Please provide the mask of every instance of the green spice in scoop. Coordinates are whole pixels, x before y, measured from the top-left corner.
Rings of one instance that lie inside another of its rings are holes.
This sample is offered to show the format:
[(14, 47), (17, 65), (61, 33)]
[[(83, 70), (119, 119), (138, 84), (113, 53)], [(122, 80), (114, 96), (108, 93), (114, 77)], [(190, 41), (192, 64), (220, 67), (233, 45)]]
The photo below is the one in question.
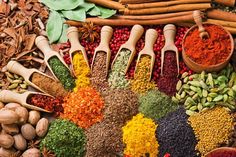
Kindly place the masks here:
[(67, 67), (55, 56), (51, 58), (50, 58), (48, 62), (49, 62), (49, 65), (57, 78), (58, 78), (63, 85), (65, 89), (70, 90), (72, 90), (75, 86), (75, 81), (71, 75), (71, 74)]

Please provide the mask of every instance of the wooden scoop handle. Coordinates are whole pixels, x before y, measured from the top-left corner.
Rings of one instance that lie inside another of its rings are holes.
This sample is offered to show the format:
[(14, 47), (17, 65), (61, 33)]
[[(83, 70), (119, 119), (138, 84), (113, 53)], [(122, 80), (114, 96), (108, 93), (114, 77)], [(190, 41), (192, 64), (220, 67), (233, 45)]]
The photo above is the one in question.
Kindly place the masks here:
[(103, 26), (101, 30), (101, 40), (99, 45), (98, 48), (101, 49), (104, 47), (107, 48), (109, 48), (109, 43), (113, 33), (113, 31), (112, 27), (108, 26)]
[(135, 47), (135, 46), (137, 42), (140, 38), (142, 35), (144, 31), (144, 29), (141, 25), (137, 25), (137, 24), (133, 26), (131, 30), (131, 32), (129, 38), (127, 42), (128, 43)]
[(22, 95), (9, 90), (4, 90), (0, 92), (0, 101), (3, 102), (7, 103), (8, 102), (13, 102), (21, 104), (23, 99)]
[(67, 31), (67, 36), (71, 44), (70, 53), (80, 50), (84, 49), (84, 47), (80, 44), (79, 40), (79, 36), (78, 29), (75, 27), (69, 27)]
[(35, 43), (38, 48), (45, 54), (45, 58), (48, 54), (50, 57), (50, 52), (53, 51), (50, 46), (49, 43), (48, 39), (43, 36), (39, 36), (35, 39)]
[(165, 42), (165, 46), (164, 47), (171, 45), (176, 45), (174, 43), (176, 31), (176, 29), (175, 25), (171, 24), (169, 24), (165, 26), (163, 32), (164, 32)]
[(147, 50), (151, 50), (149, 51), (153, 52), (153, 47), (158, 35), (156, 30), (154, 29), (149, 29), (146, 31), (145, 38), (145, 45), (144, 49)]
[(203, 28), (201, 13), (199, 10), (195, 10), (194, 12), (193, 10), (193, 16), (194, 20), (198, 27), (200, 35), (201, 38), (206, 37), (208, 37), (208, 33), (206, 32), (204, 26)]

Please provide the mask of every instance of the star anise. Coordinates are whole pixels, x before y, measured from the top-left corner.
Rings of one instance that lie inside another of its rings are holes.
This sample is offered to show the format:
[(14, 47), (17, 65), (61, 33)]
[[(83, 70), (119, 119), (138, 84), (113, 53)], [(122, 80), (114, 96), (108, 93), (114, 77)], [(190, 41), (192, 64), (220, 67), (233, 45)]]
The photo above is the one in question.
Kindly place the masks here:
[(56, 156), (53, 152), (49, 150), (45, 147), (44, 147), (42, 152), (42, 156), (45, 157), (56, 157)]
[(39, 148), (39, 146), (40, 140), (36, 140), (35, 142), (35, 140), (31, 140), (28, 144), (28, 149), (33, 148)]
[(94, 40), (99, 38), (100, 27), (90, 22), (91, 23), (83, 23), (81, 28), (80, 26), (78, 29), (78, 30), (80, 34), (81, 39), (85, 39), (91, 41), (89, 42), (94, 42)]

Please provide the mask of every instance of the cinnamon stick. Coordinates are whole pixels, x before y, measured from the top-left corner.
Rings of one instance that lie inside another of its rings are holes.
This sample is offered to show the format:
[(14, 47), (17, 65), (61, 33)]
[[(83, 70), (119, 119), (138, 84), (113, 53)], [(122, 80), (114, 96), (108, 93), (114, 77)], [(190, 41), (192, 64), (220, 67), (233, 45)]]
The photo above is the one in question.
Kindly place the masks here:
[(216, 19), (226, 21), (236, 22), (236, 15), (235, 13), (231, 13), (216, 9), (212, 9), (210, 10), (209, 10), (205, 13), (207, 13), (207, 17), (212, 19)]
[(93, 3), (99, 5), (100, 5), (104, 7), (106, 7), (112, 9), (116, 9), (117, 10), (126, 8), (125, 7), (125, 6), (118, 2), (109, 0), (87, 0), (85, 1)]
[(192, 11), (185, 11), (185, 12), (169, 13), (162, 14), (148, 15), (138, 15), (140, 16), (136, 15), (137, 16), (133, 15), (121, 15), (115, 16), (119, 19), (126, 19), (139, 20), (143, 20), (160, 19), (174, 17), (182, 15), (188, 15), (192, 14)]
[(162, 7), (166, 7), (179, 4), (187, 4), (198, 3), (202, 3), (211, 2), (211, 0), (175, 0), (173, 1), (156, 2), (149, 3), (135, 4), (129, 4), (127, 5), (128, 9), (143, 9), (147, 8)]
[(233, 7), (235, 6), (235, 2), (236, 0), (215, 0), (215, 2), (216, 2), (223, 5)]
[[(193, 21), (193, 17), (191, 13), (190, 15), (185, 15), (174, 17), (167, 18), (163, 19), (149, 20), (137, 20), (119, 19), (110, 19), (92, 18), (87, 18), (85, 22), (91, 22), (97, 25), (107, 25), (114, 26), (131, 25), (139, 24), (142, 25), (153, 25), (160, 24), (177, 23), (187, 21)], [(64, 23), (71, 25), (72, 26), (78, 26), (82, 25), (82, 22), (68, 20)]]
[(209, 3), (200, 3), (196, 4), (190, 4), (192, 5), (187, 4), (183, 4), (171, 6), (165, 7), (157, 7), (144, 9), (132, 10), (128, 9), (120, 10), (120, 12), (124, 12), (125, 15), (142, 15), (153, 14), (162, 13), (175, 12), (186, 11), (195, 10), (199, 10), (204, 9), (211, 8), (211, 4)]
[(119, 0), (120, 3), (125, 4), (136, 4), (143, 3), (154, 2), (157, 0)]
[(211, 19), (207, 19), (206, 23), (207, 22), (209, 22), (215, 24), (221, 25), (227, 27), (231, 27), (236, 28), (236, 23), (234, 22), (219, 20)]
[(234, 27), (225, 27), (225, 26), (223, 27), (227, 30), (232, 34), (236, 34), (236, 28)]

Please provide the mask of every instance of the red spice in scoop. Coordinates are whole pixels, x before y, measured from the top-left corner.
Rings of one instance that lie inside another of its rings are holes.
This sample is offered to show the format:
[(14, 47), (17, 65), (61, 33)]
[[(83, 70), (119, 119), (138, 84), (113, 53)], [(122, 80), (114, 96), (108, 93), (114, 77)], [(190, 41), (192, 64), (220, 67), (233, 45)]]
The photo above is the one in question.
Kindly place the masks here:
[(189, 33), (184, 42), (184, 48), (187, 56), (191, 58), (193, 61), (197, 63), (205, 66), (214, 65), (224, 62), (230, 54), (231, 50), (231, 42), (230, 37), (224, 29), (216, 25), (214, 25), (204, 24), (204, 28), (205, 28), (209, 35), (209, 38), (203, 39), (200, 38), (198, 29), (197, 27), (190, 32)]

